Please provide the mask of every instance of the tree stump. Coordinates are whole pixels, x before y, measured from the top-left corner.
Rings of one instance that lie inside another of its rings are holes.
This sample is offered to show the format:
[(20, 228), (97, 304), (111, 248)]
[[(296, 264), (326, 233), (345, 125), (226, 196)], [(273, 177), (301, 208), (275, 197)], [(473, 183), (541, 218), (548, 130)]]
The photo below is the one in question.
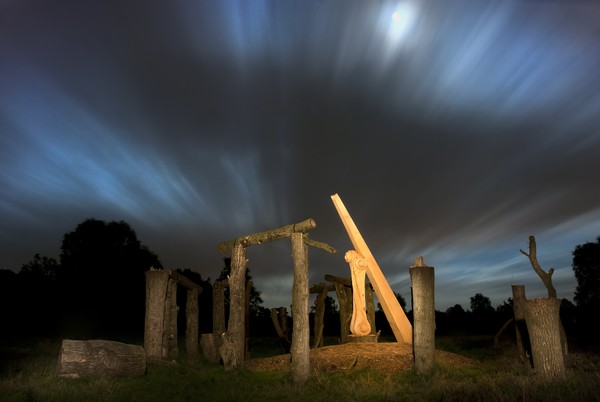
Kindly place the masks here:
[(105, 340), (73, 340), (63, 339), (61, 346), (56, 371), (59, 378), (91, 378), (114, 377), (132, 377), (145, 375), (146, 370), (146, 356), (143, 346), (134, 345)]
[(561, 299), (551, 297), (549, 298), (541, 298), (526, 300), (523, 304), (525, 319), (530, 336), (534, 369), (543, 377), (549, 379), (565, 377), (566, 372), (559, 328), (560, 324), (559, 312)]

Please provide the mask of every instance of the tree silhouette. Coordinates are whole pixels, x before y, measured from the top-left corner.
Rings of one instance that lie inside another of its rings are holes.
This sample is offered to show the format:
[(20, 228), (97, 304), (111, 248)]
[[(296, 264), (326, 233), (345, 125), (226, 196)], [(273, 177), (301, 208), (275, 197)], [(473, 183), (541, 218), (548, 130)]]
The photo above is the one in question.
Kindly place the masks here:
[(600, 333), (600, 328), (597, 318), (597, 313), (600, 308), (600, 236), (594, 243), (590, 242), (581, 245), (577, 245), (573, 253), (572, 267), (578, 284), (576, 288), (574, 300), (577, 304), (579, 329), (579, 333), (585, 341), (593, 341), (598, 342), (598, 336)]
[(61, 289), (59, 280), (61, 272), (61, 268), (56, 259), (42, 256), (38, 252), (28, 263), (23, 264), (19, 273), (18, 294), (19, 301), (17, 314), (20, 318), (19, 330), (23, 333), (41, 335), (55, 335), (58, 328), (57, 322), (60, 316), (60, 306), (55, 296), (60, 293)]
[(472, 313), (477, 314), (488, 314), (494, 311), (490, 299), (480, 293), (476, 293), (473, 297), (470, 298), (470, 306)]
[(128, 224), (122, 221), (106, 222), (94, 219), (88, 219), (77, 226), (74, 231), (65, 234), (62, 243), (60, 278), (65, 290), (62, 292), (64, 309), (67, 314), (66, 331), (85, 336), (108, 334), (139, 334), (143, 332), (145, 301), (145, 273), (150, 267), (161, 268), (159, 258), (139, 241), (135, 232)]

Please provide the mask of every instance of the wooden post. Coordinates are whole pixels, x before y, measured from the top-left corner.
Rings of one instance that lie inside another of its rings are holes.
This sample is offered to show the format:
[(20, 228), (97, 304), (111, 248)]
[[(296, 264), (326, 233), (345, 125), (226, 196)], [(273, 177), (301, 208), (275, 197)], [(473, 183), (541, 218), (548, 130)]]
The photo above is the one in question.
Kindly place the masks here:
[(528, 359), (527, 352), (531, 352), (529, 340), (529, 336), (525, 322), (524, 303), (526, 301), (525, 286), (523, 285), (512, 285), (512, 291), (515, 331), (517, 352), (521, 360), (524, 361)]
[(245, 310), (244, 308), (245, 314), (245, 354), (246, 360), (250, 358), (249, 342), (250, 336), (250, 309), (251, 291), (253, 287), (253, 283), (251, 280), (247, 282), (245, 288)]
[(151, 270), (145, 272), (146, 284), (146, 309), (145, 316), (144, 349), (148, 359), (161, 359), (163, 356), (162, 350), (163, 338), (165, 331), (164, 323), (165, 321), (165, 309), (167, 288), (169, 279), (169, 270)]
[(294, 233), (291, 235), (292, 251), (294, 266), (294, 275), (292, 301), (293, 331), (291, 350), (291, 356), (292, 360), (291, 365), (292, 378), (295, 383), (303, 383), (307, 381), (310, 375), (309, 346), (310, 333), (309, 322), (309, 292), (308, 269), (308, 248), (304, 241), (304, 233)]
[(367, 315), (368, 320), (371, 327), (371, 334), (376, 335), (376, 324), (375, 311), (374, 304), (373, 291), (369, 283), (365, 283), (365, 299), (366, 303)]
[(178, 306), (177, 305), (177, 284), (175, 280), (170, 277), (167, 286), (164, 321), (164, 327), (166, 330), (165, 335), (163, 338), (163, 348), (162, 357), (175, 358), (179, 356), (178, 344), (177, 321)]
[(323, 346), (324, 342), (323, 336), (324, 324), (324, 311), (325, 307), (324, 302), (327, 296), (329, 289), (327, 285), (320, 283), (320, 290), (317, 297), (315, 301), (314, 328), (313, 343), (313, 348), (317, 348)]
[(230, 302), (229, 321), (228, 319), (227, 331), (223, 336), (223, 344), (220, 349), (221, 354), (226, 371), (227, 370), (242, 368), (244, 365), (245, 343), (245, 278), (247, 262), (246, 253), (246, 249), (241, 242), (235, 242), (232, 253), (231, 260), (231, 271), (229, 279)]
[(199, 351), (198, 347), (199, 343), (199, 323), (198, 292), (196, 289), (187, 289), (186, 316), (186, 354), (188, 359), (193, 360), (197, 360), (199, 356)]
[(412, 326), (401, 307), (395, 295), (371, 252), (358, 229), (340, 198), (336, 193), (331, 198), (353, 245), (356, 251), (362, 255), (367, 261), (368, 265), (367, 270), (367, 275), (377, 295), (383, 310), (390, 324), (390, 326), (398, 342), (412, 343)]
[(220, 338), (226, 330), (225, 315), (225, 305), (224, 290), (224, 286), (222, 281), (217, 280), (213, 285), (213, 332)]
[(561, 379), (565, 377), (566, 373), (564, 358), (561, 341), (559, 312), (561, 299), (554, 297), (540, 298), (527, 300), (523, 305), (524, 309), (526, 323), (530, 336), (534, 369), (545, 379)]
[(334, 284), (337, 298), (338, 298), (339, 307), (340, 323), (340, 343), (344, 344), (348, 342), (348, 336), (350, 332), (350, 324), (352, 316), (352, 290), (348, 287), (336, 282)]
[(413, 350), (415, 371), (420, 374), (430, 373), (434, 366), (435, 342), (435, 313), (434, 280), (434, 268), (424, 265), (423, 257), (416, 258), (415, 264), (409, 268), (413, 292), (413, 312), (414, 316), (413, 337)]

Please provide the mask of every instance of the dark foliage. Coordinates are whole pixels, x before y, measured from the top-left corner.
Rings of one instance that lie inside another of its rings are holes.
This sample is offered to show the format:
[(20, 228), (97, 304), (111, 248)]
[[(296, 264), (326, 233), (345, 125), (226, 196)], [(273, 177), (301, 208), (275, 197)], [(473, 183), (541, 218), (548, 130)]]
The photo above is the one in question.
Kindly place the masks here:
[(597, 344), (600, 343), (598, 339), (600, 335), (600, 326), (597, 317), (600, 306), (600, 237), (598, 237), (596, 242), (577, 245), (573, 253), (573, 258), (572, 267), (578, 284), (576, 288), (574, 300), (577, 306), (577, 331), (580, 339), (588, 343), (592, 342)]

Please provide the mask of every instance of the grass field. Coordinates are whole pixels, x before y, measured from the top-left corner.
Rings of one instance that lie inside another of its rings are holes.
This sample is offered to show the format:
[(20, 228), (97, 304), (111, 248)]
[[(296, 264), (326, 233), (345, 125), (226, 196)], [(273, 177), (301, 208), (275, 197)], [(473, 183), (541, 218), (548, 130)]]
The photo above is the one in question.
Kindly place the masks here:
[[(175, 365), (150, 365), (146, 375), (140, 378), (83, 380), (79, 379), (58, 379), (54, 372), (60, 346), (59, 340), (42, 340), (30, 341), (26, 344), (6, 343), (0, 348), (0, 401), (267, 401), (531, 401), (589, 401), (600, 400), (600, 357), (596, 354), (579, 352), (570, 354), (568, 361), (568, 376), (564, 381), (549, 383), (541, 380), (519, 361), (509, 346), (501, 351), (491, 349), (491, 339), (443, 339), (438, 340), (438, 348), (473, 357), (481, 363), (476, 366), (458, 369), (438, 368), (428, 376), (418, 376), (412, 371), (386, 375), (367, 370), (339, 372), (313, 372), (309, 382), (303, 385), (293, 384), (287, 372), (253, 372), (245, 370), (233, 373), (225, 372), (221, 366), (213, 366), (201, 361), (192, 364), (182, 359)], [(276, 348), (269, 351), (268, 342), (258, 342), (262, 356), (277, 353)]]

